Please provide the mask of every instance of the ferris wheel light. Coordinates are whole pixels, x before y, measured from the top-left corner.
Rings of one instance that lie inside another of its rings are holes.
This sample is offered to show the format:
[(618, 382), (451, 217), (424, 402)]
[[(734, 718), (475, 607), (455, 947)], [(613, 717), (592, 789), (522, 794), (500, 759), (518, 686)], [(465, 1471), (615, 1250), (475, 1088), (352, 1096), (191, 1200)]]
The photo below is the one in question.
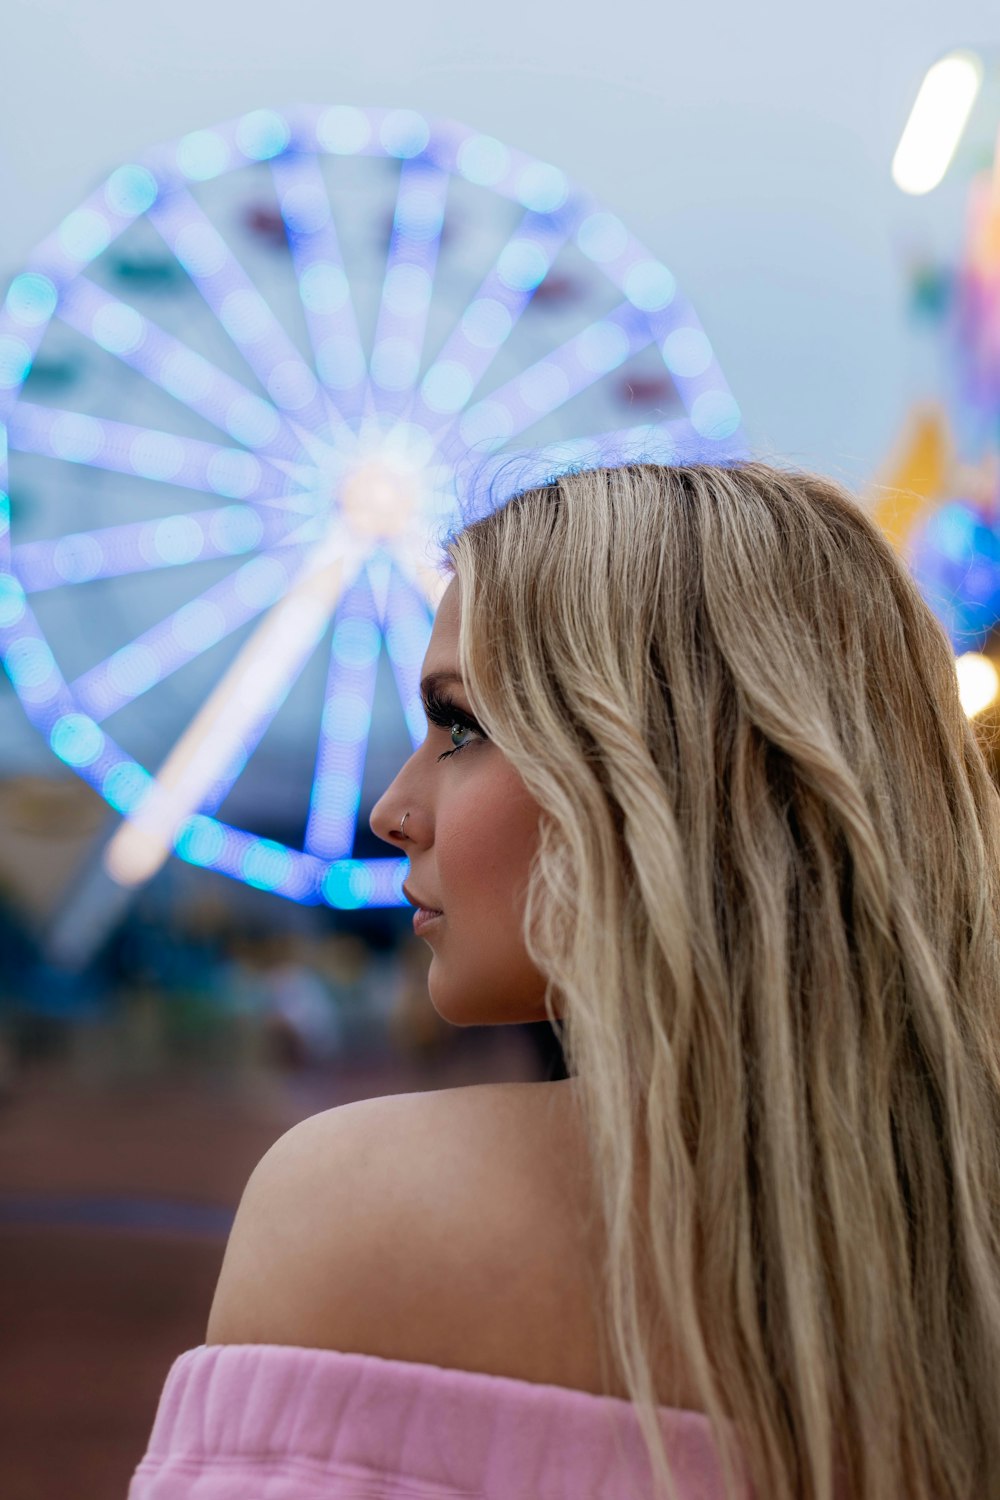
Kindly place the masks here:
[(569, 196), (569, 183), (564, 173), (552, 165), (544, 163), (530, 163), (521, 173), (517, 180), (516, 193), (523, 205), (536, 213), (551, 213), (563, 205)]
[(457, 154), (457, 168), (461, 175), (471, 183), (486, 187), (493, 187), (506, 176), (510, 169), (510, 152), (498, 139), (484, 135), (472, 135), (463, 142)]
[(263, 161), (278, 155), (287, 147), (290, 139), (290, 130), (287, 121), (276, 111), (263, 109), (250, 112), (239, 121), (236, 130), (236, 144), (243, 154), (252, 160)]
[(353, 106), (340, 105), (329, 107), (322, 112), (316, 124), (317, 142), (321, 149), (332, 154), (351, 155), (362, 152), (371, 140), (371, 126), (365, 112)]
[(389, 111), (384, 118), (380, 131), (380, 141), (390, 155), (405, 159), (416, 157), (426, 148), (430, 138), (429, 124), (422, 116), (413, 111), (403, 109)]
[(104, 192), (105, 198), (112, 211), (123, 216), (134, 217), (147, 211), (157, 199), (159, 188), (156, 179), (147, 168), (135, 165), (126, 165), (113, 172), (105, 185)]
[(0, 627), (9, 627), (19, 622), (24, 616), (26, 604), (24, 591), (18, 579), (11, 574), (0, 572)]
[(67, 255), (82, 265), (94, 259), (110, 243), (111, 227), (105, 215), (92, 208), (82, 208), (72, 212), (65, 218), (57, 231), (58, 242)]
[(532, 290), (539, 285), (549, 270), (551, 258), (540, 243), (532, 238), (524, 236), (511, 239), (501, 252), (496, 264), (496, 272), (501, 282), (510, 289), (520, 291)]
[(690, 416), (691, 424), (697, 434), (709, 440), (721, 441), (736, 432), (742, 421), (740, 408), (732, 396), (726, 392), (708, 391), (696, 397), (692, 404)]
[(626, 295), (635, 306), (646, 311), (658, 311), (668, 306), (676, 296), (676, 280), (667, 268), (657, 261), (645, 259), (636, 261), (625, 274), (624, 289)]
[(13, 335), (2, 335), (0, 339), (0, 389), (14, 389), (22, 384), (30, 368), (32, 361), (32, 351), (25, 341)]
[(703, 374), (709, 367), (714, 357), (710, 342), (700, 329), (688, 328), (678, 328), (663, 341), (662, 352), (665, 364), (671, 373), (685, 378), (695, 378)]
[(176, 148), (176, 160), (181, 173), (190, 180), (201, 182), (209, 180), (225, 170), (230, 160), (230, 148), (224, 139), (213, 130), (199, 130), (188, 134), (181, 139)]
[(582, 251), (592, 260), (600, 264), (616, 261), (624, 252), (628, 245), (630, 237), (627, 228), (620, 218), (610, 213), (601, 211), (588, 216), (580, 225), (576, 234), (576, 241)]
[(963, 710), (970, 719), (992, 704), (1000, 692), (1000, 678), (993, 663), (983, 655), (972, 651), (959, 656), (956, 660), (960, 699)]
[(930, 191), (942, 181), (955, 153), (982, 82), (983, 67), (980, 58), (972, 52), (956, 51), (937, 61), (925, 75), (892, 162), (892, 175), (897, 187), (910, 195), (921, 195)]
[(50, 278), (42, 274), (28, 272), (14, 277), (8, 289), (5, 301), (5, 308), (17, 322), (24, 326), (37, 326), (45, 323), (50, 319), (56, 308), (58, 297), (55, 285)]

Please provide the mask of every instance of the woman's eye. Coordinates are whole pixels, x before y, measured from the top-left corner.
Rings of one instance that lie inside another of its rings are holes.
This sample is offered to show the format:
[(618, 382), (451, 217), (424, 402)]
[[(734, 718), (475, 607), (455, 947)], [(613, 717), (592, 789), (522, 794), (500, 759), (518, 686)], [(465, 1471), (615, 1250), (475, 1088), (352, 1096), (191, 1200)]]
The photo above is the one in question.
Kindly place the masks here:
[[(453, 748), (444, 752), (437, 757), (439, 761), (452, 755), (465, 748), (472, 741), (466, 741), (465, 743), (453, 746)], [(468, 727), (456, 722), (449, 726), (451, 731), (458, 729), (460, 733), (471, 734), (476, 733)]]

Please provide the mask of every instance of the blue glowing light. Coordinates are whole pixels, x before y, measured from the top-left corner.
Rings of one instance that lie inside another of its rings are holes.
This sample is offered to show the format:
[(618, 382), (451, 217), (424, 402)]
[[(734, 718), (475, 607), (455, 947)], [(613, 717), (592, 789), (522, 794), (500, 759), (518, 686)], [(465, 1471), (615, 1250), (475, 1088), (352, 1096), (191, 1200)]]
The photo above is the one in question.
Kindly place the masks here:
[(253, 842), (244, 854), (241, 864), (242, 874), (247, 883), (259, 889), (274, 890), (285, 883), (291, 872), (291, 855), (284, 846), (266, 839), (258, 839)]
[(57, 232), (58, 241), (68, 256), (82, 263), (90, 261), (106, 248), (110, 240), (111, 232), (110, 224), (104, 215), (92, 208), (81, 208), (71, 213), (64, 219)]
[(419, 368), (419, 353), (408, 340), (402, 337), (391, 337), (378, 340), (372, 352), (370, 372), (375, 384), (388, 391), (400, 391), (410, 388), (415, 381)]
[(93, 535), (85, 533), (65, 535), (55, 545), (52, 556), (52, 564), (55, 571), (65, 582), (74, 583), (86, 582), (99, 575), (105, 562), (105, 556), (101, 544)]
[(177, 259), (192, 276), (202, 278), (216, 275), (226, 266), (230, 253), (221, 235), (210, 225), (197, 221), (182, 225), (174, 236), (172, 248)]
[(513, 289), (533, 289), (544, 279), (549, 267), (549, 260), (541, 246), (534, 240), (526, 238), (514, 238), (506, 245), (497, 261), (497, 274), (504, 284)]
[(16, 388), (22, 384), (31, 366), (32, 360), (32, 351), (25, 341), (13, 335), (1, 335), (0, 340), (0, 388), (7, 389)]
[(0, 572), (0, 628), (9, 628), (23, 618), (25, 611), (25, 598), (23, 588), (17, 579), (8, 573)]
[(380, 649), (380, 634), (374, 622), (356, 618), (341, 621), (335, 628), (332, 647), (333, 654), (343, 666), (356, 668), (368, 666), (376, 660)]
[(393, 110), (387, 114), (381, 126), (380, 141), (390, 155), (406, 159), (418, 156), (426, 147), (430, 138), (430, 129), (427, 121), (417, 113), (407, 110)]
[(147, 691), (160, 677), (160, 666), (155, 653), (147, 646), (137, 643), (133, 643), (118, 650), (108, 661), (107, 672), (111, 686), (124, 698), (131, 699)]
[(648, 311), (657, 311), (669, 306), (676, 294), (676, 280), (665, 266), (653, 260), (640, 260), (630, 267), (624, 278), (624, 292), (636, 307)]
[(236, 130), (236, 141), (239, 148), (246, 156), (254, 160), (263, 161), (279, 155), (288, 145), (290, 133), (287, 121), (275, 111), (263, 109), (251, 112), (241, 119)]
[(623, 222), (615, 215), (602, 211), (589, 215), (579, 226), (576, 236), (577, 243), (582, 251), (593, 261), (602, 264), (614, 261), (625, 251), (629, 242), (629, 233)]
[(102, 794), (114, 809), (126, 815), (135, 813), (143, 804), (148, 796), (154, 780), (143, 767), (131, 760), (125, 760), (116, 764), (106, 773), (101, 786)]
[(143, 319), (136, 310), (122, 303), (108, 302), (96, 311), (92, 326), (92, 336), (101, 347), (114, 354), (128, 353), (139, 347), (143, 340), (145, 328)]
[(187, 651), (203, 650), (221, 639), (226, 630), (226, 616), (222, 608), (211, 600), (201, 599), (191, 601), (176, 612), (171, 623), (171, 631), (178, 644)]
[(236, 590), (238, 597), (248, 605), (262, 607), (272, 604), (284, 594), (288, 579), (286, 572), (280, 561), (270, 556), (259, 556), (243, 567), (236, 578)]
[(66, 763), (75, 767), (89, 766), (99, 758), (104, 747), (105, 737), (97, 724), (87, 714), (71, 713), (59, 717), (53, 726), (49, 738), (51, 746), (56, 755)]
[(534, 161), (524, 168), (518, 179), (516, 190), (518, 198), (528, 208), (539, 213), (551, 213), (564, 204), (569, 196), (569, 183), (564, 173), (552, 165)]
[(467, 368), (455, 361), (444, 360), (436, 363), (426, 375), (420, 387), (425, 404), (434, 412), (447, 413), (459, 411), (469, 401), (473, 388), (473, 379)]
[(417, 265), (402, 263), (393, 266), (387, 274), (383, 287), (383, 303), (394, 312), (403, 317), (415, 316), (426, 309), (431, 299), (432, 281), (427, 269)]
[(315, 262), (303, 270), (299, 280), (301, 298), (308, 311), (320, 314), (334, 313), (346, 303), (349, 297), (349, 285), (345, 274), (341, 267), (329, 263)]
[(133, 165), (119, 167), (108, 179), (104, 190), (106, 202), (113, 212), (123, 216), (134, 217), (146, 212), (156, 200), (159, 189), (153, 174), (145, 167)]
[(178, 144), (176, 152), (177, 165), (184, 176), (193, 181), (206, 181), (218, 175), (226, 169), (230, 155), (229, 147), (219, 134), (211, 130), (198, 130), (183, 137)]
[(346, 390), (356, 385), (365, 375), (364, 353), (351, 336), (330, 336), (317, 348), (317, 369), (323, 384), (334, 391)]
[(362, 151), (371, 139), (371, 127), (366, 114), (355, 106), (331, 106), (319, 116), (316, 127), (317, 141), (321, 149), (332, 154), (352, 155)]
[(685, 326), (674, 331), (664, 340), (662, 351), (665, 363), (672, 374), (682, 377), (694, 378), (703, 374), (711, 364), (713, 357), (711, 345), (702, 330)]
[(700, 436), (717, 441), (730, 437), (739, 427), (742, 419), (739, 407), (733, 397), (727, 392), (709, 390), (699, 395), (692, 404), (690, 414), (691, 425)]
[(479, 297), (469, 304), (461, 320), (461, 329), (467, 339), (479, 348), (488, 349), (497, 348), (505, 342), (513, 329), (513, 319), (509, 310), (495, 298)]
[(46, 323), (54, 312), (57, 304), (57, 292), (54, 284), (45, 274), (26, 272), (14, 277), (6, 294), (5, 307), (15, 321), (25, 326), (34, 327)]
[(152, 479), (164, 481), (176, 476), (184, 465), (185, 449), (181, 440), (165, 433), (145, 432), (135, 437), (129, 447), (129, 461), (136, 473)]
[(353, 861), (344, 860), (334, 863), (322, 878), (322, 894), (327, 903), (335, 908), (348, 910), (355, 909), (371, 904), (372, 890), (372, 879), (368, 872)]
[(330, 222), (331, 214), (329, 200), (320, 182), (299, 182), (281, 195), (281, 212), (289, 231), (294, 234), (303, 235), (314, 234)]
[(274, 402), (284, 410), (292, 412), (300, 412), (318, 398), (318, 386), (316, 380), (299, 358), (279, 361), (268, 375), (266, 382), (268, 392)]
[(58, 688), (58, 675), (54, 658), (50, 648), (39, 637), (29, 636), (16, 640), (8, 649), (4, 658), (6, 669), (15, 687), (20, 691), (36, 691), (50, 685), (53, 692)]
[(271, 405), (262, 399), (249, 393), (234, 399), (226, 413), (225, 424), (228, 431), (238, 440), (254, 448), (264, 447), (273, 442), (280, 428), (280, 420), (277, 413)]
[(250, 551), (259, 545), (263, 537), (264, 529), (262, 520), (258, 512), (250, 506), (234, 504), (214, 513), (209, 524), (209, 535), (214, 545), (221, 551), (228, 554), (238, 554)]
[(50, 432), (50, 439), (53, 452), (58, 456), (70, 461), (87, 463), (94, 459), (104, 446), (103, 428), (97, 419), (76, 413), (63, 413), (54, 420)]
[(486, 187), (493, 186), (506, 176), (510, 168), (510, 151), (498, 140), (488, 135), (474, 135), (464, 141), (458, 151), (457, 160), (458, 172), (470, 182)]
[(414, 241), (428, 241), (436, 239), (440, 234), (443, 220), (444, 206), (441, 196), (433, 191), (412, 188), (400, 197), (394, 218), (395, 229), (401, 234)]
[(213, 866), (222, 855), (225, 844), (225, 834), (215, 820), (197, 813), (185, 820), (180, 829), (175, 844), (176, 852), (186, 861), (203, 866)]

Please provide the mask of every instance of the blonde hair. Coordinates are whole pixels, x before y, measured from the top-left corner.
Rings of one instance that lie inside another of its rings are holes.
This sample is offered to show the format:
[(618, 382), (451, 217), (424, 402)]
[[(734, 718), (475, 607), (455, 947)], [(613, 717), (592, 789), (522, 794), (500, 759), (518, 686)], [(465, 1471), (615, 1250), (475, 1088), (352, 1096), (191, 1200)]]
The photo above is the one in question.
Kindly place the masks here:
[(964, 1500), (1000, 1492), (1000, 798), (960, 700), (949, 641), (889, 543), (848, 492), (827, 478), (754, 464), (674, 467), (637, 463), (572, 473), (470, 520), (445, 542), (446, 566), (460, 580), (460, 667), (475, 716), (541, 805), (539, 844), (525, 903), (525, 941), (577, 1083), (604, 1230), (607, 1321), (657, 1480), (676, 1493), (655, 1413), (652, 1339), (661, 1316), (709, 1417), (733, 1496), (742, 1461), (761, 1500), (912, 1500)]

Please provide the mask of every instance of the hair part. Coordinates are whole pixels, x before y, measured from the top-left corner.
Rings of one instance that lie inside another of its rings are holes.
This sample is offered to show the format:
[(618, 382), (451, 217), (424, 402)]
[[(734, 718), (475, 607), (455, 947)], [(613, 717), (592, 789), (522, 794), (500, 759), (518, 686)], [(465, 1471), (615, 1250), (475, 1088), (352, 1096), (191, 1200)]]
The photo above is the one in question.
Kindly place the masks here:
[(1000, 1491), (1000, 798), (959, 698), (952, 648), (889, 542), (847, 491), (828, 479), (757, 464), (670, 466), (639, 463), (577, 472), (514, 496), (448, 538), (445, 554), (460, 586), (460, 668), (475, 714), (543, 809), (524, 915), (527, 952), (547, 983), (546, 1005), (578, 1089), (606, 1248), (606, 1312), (614, 1357), (638, 1413), (653, 1472), (671, 1498), (676, 1489), (656, 1416), (652, 1365), (662, 1328), (710, 1418), (732, 1497), (740, 1493), (740, 1464), (768, 1500), (863, 1500), (963, 1500)]

